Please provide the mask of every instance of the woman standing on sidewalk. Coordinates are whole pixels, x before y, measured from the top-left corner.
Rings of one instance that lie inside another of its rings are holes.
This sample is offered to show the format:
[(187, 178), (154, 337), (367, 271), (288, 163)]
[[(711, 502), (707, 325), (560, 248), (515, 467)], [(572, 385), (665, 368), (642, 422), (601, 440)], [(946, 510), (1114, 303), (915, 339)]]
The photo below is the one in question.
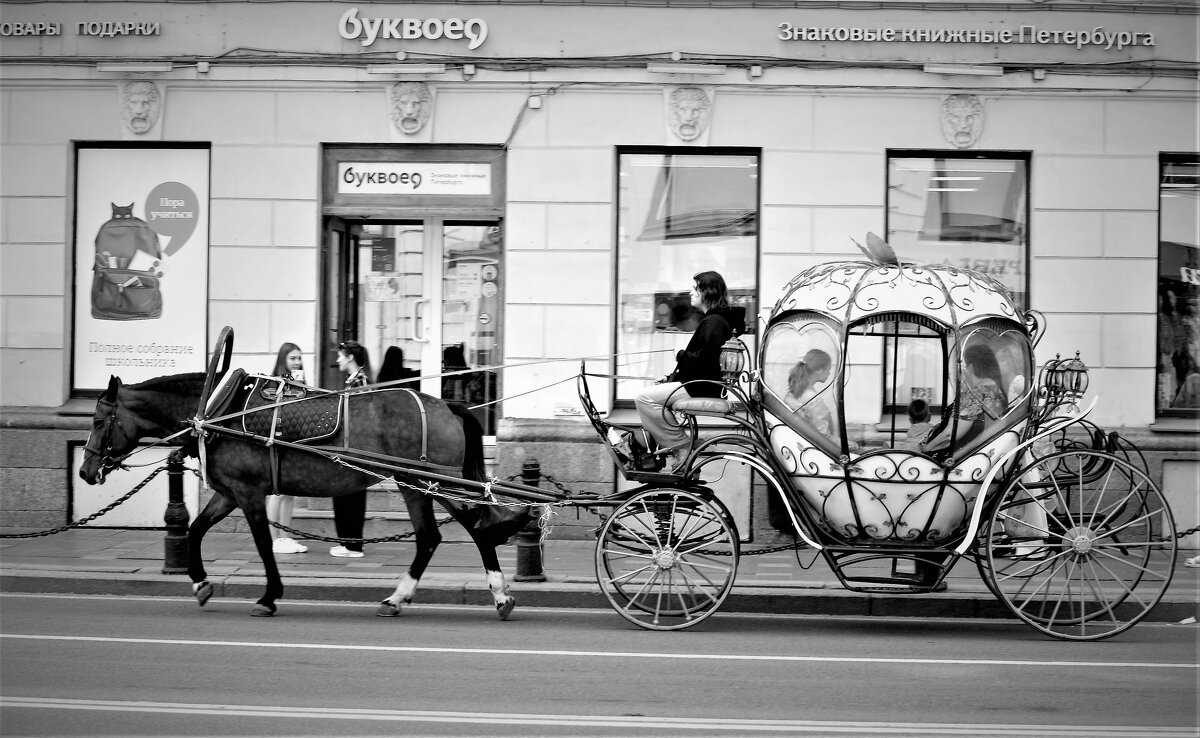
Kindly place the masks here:
[[(295, 343), (285, 342), (281, 346), (271, 375), (299, 382), (304, 382), (302, 356), (300, 348)], [(293, 521), (294, 499), (292, 495), (267, 495), (266, 508), (268, 520), (272, 523), (278, 523), (284, 526), (291, 527)], [(307, 552), (307, 547), (299, 543), (272, 525), (270, 529), (274, 539), (272, 548), (275, 554), (298, 554)]]
[[(333, 497), (332, 501), (336, 534), (340, 539), (361, 539), (365, 522), (367, 490)], [(366, 348), (356, 341), (348, 340), (338, 345), (337, 362), (339, 369), (346, 373), (345, 388), (350, 389), (365, 386), (371, 383), (369, 355)], [(364, 556), (362, 541), (349, 541), (344, 544), (331, 547), (329, 551), (330, 556), (348, 558), (360, 558)]]

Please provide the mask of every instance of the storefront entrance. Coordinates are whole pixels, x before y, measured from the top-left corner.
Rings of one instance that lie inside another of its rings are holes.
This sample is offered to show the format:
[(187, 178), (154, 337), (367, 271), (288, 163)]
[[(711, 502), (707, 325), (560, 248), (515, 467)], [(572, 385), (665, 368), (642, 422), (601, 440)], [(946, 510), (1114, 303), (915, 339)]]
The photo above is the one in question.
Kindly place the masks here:
[[(502, 211), (503, 151), (487, 148), (357, 147), (326, 149), (324, 176), (322, 354), (319, 358), (322, 386), (336, 388), (344, 381), (335, 364), (338, 343), (356, 339), (368, 349), (374, 375), (379, 379), (412, 378), (422, 392), (469, 405), (483, 424), (486, 435), (495, 436), (501, 373), (494, 368), (502, 364), (504, 285)], [(402, 354), (401, 369), (378, 377), (386, 362), (394, 370)]]

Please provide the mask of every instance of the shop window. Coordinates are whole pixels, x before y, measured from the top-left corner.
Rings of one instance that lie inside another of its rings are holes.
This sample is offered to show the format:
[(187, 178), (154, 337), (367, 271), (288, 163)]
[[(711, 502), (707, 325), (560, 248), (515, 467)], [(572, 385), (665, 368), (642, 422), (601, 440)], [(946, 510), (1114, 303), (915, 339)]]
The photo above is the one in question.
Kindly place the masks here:
[[(750, 341), (757, 309), (759, 156), (745, 150), (707, 150), (703, 153), (673, 149), (630, 149), (618, 151), (616, 311), (616, 374), (660, 379), (673, 369), (676, 352), (685, 346), (703, 314), (690, 306), (689, 291), (696, 273), (712, 270), (721, 273), (727, 284), (731, 305), (745, 307), (746, 324), (734, 327)], [(618, 381), (616, 401), (626, 404), (645, 383), (644, 379)]]
[(1028, 154), (1008, 152), (994, 154), (891, 151), (888, 160), (887, 203), (887, 240), (902, 260), (923, 263), (940, 263), (966, 268), (992, 276), (1011, 292), (1017, 306), (1027, 306), (1028, 220), (1029, 159)]
[(1164, 154), (1160, 157), (1158, 311), (1157, 414), (1162, 417), (1197, 417), (1200, 413), (1200, 241), (1200, 154)]

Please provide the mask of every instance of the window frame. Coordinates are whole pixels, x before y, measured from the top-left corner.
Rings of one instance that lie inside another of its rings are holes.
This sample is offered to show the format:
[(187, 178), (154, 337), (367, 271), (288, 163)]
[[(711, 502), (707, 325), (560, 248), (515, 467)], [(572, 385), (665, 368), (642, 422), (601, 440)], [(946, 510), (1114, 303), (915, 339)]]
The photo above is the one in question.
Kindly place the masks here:
[[(1157, 189), (1157, 221), (1156, 288), (1156, 320), (1155, 365), (1156, 369), (1152, 400), (1156, 420), (1179, 419), (1200, 419), (1200, 408), (1174, 408), (1168, 404), (1164, 407), (1160, 406), (1159, 399), (1160, 389), (1157, 369), (1160, 363), (1161, 355), (1159, 351), (1163, 341), (1162, 320), (1162, 293), (1163, 287), (1162, 264), (1164, 256), (1163, 187), (1166, 166), (1173, 164), (1200, 163), (1200, 152), (1160, 152), (1158, 156)], [(1192, 286), (1199, 294), (1200, 286)], [(1200, 293), (1196, 301), (1200, 304)], [(1200, 345), (1200, 337), (1195, 341)]]
[[(622, 242), (621, 237), (621, 158), (628, 155), (719, 157), (753, 157), (756, 165), (755, 200), (755, 223), (752, 286), (755, 310), (747, 312), (748, 334), (757, 335), (758, 312), (761, 308), (762, 206), (763, 152), (762, 147), (702, 147), (674, 146), (622, 145), (613, 148), (613, 208), (612, 287), (610, 295), (610, 316), (612, 328), (610, 335), (610, 353), (616, 360), (620, 345), (621, 323), (621, 275), (620, 270)], [(634, 409), (633, 397), (624, 398), (618, 397), (618, 378), (609, 379), (610, 402), (612, 409)]]
[[(884, 173), (884, 228), (885, 240), (891, 241), (893, 219), (891, 174), (893, 161), (901, 159), (932, 159), (978, 161), (996, 160), (1023, 162), (1025, 169), (1025, 191), (1023, 212), (1024, 242), (1021, 249), (1022, 295), (1020, 299), (1014, 298), (1014, 304), (1021, 310), (1028, 310), (1033, 303), (1030, 269), (1033, 237), (1032, 206), (1033, 155), (1031, 151), (1007, 150), (962, 150), (889, 148), (885, 152)], [(884, 425), (894, 424), (896, 415), (905, 412), (902, 408), (891, 407), (888, 403), (887, 371), (884, 366), (881, 376), (883, 404), (881, 408), (881, 420)], [(963, 256), (946, 256), (946, 263), (959, 266)], [(893, 244), (901, 261), (905, 259), (904, 249)], [(982, 247), (989, 246), (990, 241), (973, 242)]]

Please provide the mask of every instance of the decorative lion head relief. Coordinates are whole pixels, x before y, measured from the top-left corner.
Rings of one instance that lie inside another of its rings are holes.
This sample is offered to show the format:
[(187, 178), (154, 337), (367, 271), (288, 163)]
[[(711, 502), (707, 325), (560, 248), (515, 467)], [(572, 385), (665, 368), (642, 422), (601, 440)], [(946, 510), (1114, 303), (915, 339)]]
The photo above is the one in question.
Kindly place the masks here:
[(121, 117), (126, 130), (140, 137), (154, 130), (161, 116), (162, 96), (156, 84), (152, 81), (138, 80), (124, 83), (121, 88)]
[(430, 119), (433, 108), (433, 92), (426, 82), (398, 82), (390, 91), (390, 101), (391, 121), (396, 130), (409, 136), (419, 133), (425, 129)]
[(709, 95), (703, 88), (695, 86), (683, 86), (666, 89), (667, 117), (669, 131), (679, 141), (687, 143), (703, 143), (707, 137), (711, 115), (712, 101)]
[(981, 135), (984, 122), (984, 113), (983, 104), (977, 96), (969, 94), (955, 94), (945, 97), (942, 106), (942, 132), (946, 141), (958, 148), (969, 148), (976, 145)]

